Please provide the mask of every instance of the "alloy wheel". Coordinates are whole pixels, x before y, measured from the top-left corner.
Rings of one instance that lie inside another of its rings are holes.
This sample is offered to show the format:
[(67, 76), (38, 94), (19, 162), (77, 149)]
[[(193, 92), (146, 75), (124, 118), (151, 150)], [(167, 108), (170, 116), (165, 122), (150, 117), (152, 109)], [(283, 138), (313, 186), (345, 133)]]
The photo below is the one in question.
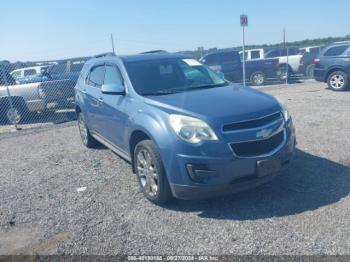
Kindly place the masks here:
[(257, 85), (262, 85), (264, 82), (264, 77), (262, 73), (256, 73), (255, 75), (254, 73), (253, 80), (252, 78), (254, 84)]
[(159, 182), (159, 177), (153, 160), (151, 154), (145, 149), (143, 149), (138, 152), (136, 162), (137, 173), (139, 177), (140, 183), (146, 194), (147, 194), (152, 197), (153, 197), (158, 194)]
[(15, 108), (9, 108), (6, 114), (8, 121), (12, 124), (19, 124), (22, 118), (21, 114), (19, 109)]
[(332, 76), (330, 80), (330, 84), (332, 88), (337, 89), (342, 89), (344, 87), (345, 81), (344, 77), (343, 76), (339, 74), (336, 74)]

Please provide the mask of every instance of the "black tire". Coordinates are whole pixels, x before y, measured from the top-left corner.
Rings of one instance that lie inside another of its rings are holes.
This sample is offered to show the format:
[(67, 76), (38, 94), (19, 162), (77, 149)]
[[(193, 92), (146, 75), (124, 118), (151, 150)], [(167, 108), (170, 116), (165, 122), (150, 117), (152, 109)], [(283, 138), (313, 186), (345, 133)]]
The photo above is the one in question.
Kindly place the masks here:
[(256, 86), (260, 86), (265, 84), (265, 74), (263, 72), (259, 71), (255, 72), (250, 76), (250, 81), (252, 85)]
[(7, 123), (10, 124), (22, 124), (24, 121), (26, 117), (26, 114), (28, 117), (28, 110), (22, 105), (18, 103), (13, 103), (12, 108), (11, 106), (7, 106), (5, 112), (5, 118)]
[(95, 138), (91, 136), (90, 132), (85, 122), (85, 120), (84, 116), (82, 112), (80, 112), (79, 111), (77, 121), (78, 119), (78, 126), (81, 139), (83, 144), (88, 148), (94, 148), (100, 145), (100, 144)]
[(349, 84), (349, 77), (345, 72), (341, 71), (335, 71), (330, 74), (327, 80), (328, 87), (334, 91), (344, 91), (348, 88)]
[[(172, 198), (172, 196), (165, 170), (162, 163), (160, 155), (153, 141), (149, 140), (143, 140), (136, 145), (134, 152), (134, 156), (133, 161), (134, 169), (136, 173), (139, 184), (144, 195), (148, 200), (158, 205), (163, 204), (168, 201)], [(146, 161), (147, 158), (150, 158), (149, 164), (146, 164), (139, 155)], [(146, 152), (150, 155), (146, 156)], [(152, 183), (150, 182), (152, 179)], [(155, 191), (155, 187), (157, 188)]]
[(314, 76), (314, 69), (315, 65), (313, 64), (311, 64), (307, 66), (305, 71), (305, 75), (310, 78), (313, 78)]

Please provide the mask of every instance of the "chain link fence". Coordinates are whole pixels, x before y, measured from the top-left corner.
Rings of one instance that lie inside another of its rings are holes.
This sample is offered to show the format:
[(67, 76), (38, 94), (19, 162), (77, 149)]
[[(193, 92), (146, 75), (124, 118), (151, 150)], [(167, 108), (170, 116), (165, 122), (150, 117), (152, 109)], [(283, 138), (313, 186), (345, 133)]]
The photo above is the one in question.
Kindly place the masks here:
[[(74, 109), (74, 87), (78, 79), (82, 67), (89, 57), (82, 57), (62, 60), (41, 62), (15, 63), (4, 63), (0, 65), (0, 133), (10, 131), (68, 122), (76, 120)], [(247, 85), (251, 85), (260, 86), (268, 84), (295, 83), (301, 82), (308, 78), (312, 78), (312, 68), (312, 62), (309, 58), (306, 64), (301, 60), (308, 56), (298, 54), (297, 56), (290, 56), (289, 61), (289, 66), (285, 63), (280, 64), (272, 69), (277, 71), (271, 76), (267, 76), (263, 70), (253, 70), (247, 75)], [(262, 63), (257, 59), (248, 60), (246, 66), (249, 67), (249, 63)], [(243, 82), (239, 80), (233, 82)], [(296, 63), (298, 67), (296, 72)]]
[(36, 127), (51, 124), (55, 124), (75, 120), (74, 105), (74, 87), (76, 83), (83, 65), (89, 57), (51, 62), (47, 62), (4, 64), (0, 65), (0, 133), (14, 129), (19, 130), (19, 129)]

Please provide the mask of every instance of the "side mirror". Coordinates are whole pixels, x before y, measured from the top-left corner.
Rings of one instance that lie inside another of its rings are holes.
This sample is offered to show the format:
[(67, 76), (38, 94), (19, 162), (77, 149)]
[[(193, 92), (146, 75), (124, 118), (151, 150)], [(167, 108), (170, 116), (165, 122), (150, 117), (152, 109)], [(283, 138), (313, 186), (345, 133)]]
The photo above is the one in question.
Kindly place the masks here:
[(223, 79), (225, 79), (225, 74), (223, 72), (219, 71), (217, 72), (216, 72), (219, 77)]
[(101, 90), (101, 91), (103, 94), (118, 95), (124, 95), (125, 93), (125, 87), (120, 84), (105, 84), (107, 85), (102, 85)]

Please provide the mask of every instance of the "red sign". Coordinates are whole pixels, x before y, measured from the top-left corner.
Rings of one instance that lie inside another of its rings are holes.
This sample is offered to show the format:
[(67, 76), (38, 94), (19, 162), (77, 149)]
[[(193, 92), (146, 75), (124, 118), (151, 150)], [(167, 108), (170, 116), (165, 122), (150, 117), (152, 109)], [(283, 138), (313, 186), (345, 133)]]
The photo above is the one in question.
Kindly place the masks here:
[(244, 27), (248, 26), (248, 16), (246, 15), (241, 15), (240, 18), (240, 24), (243, 28)]

